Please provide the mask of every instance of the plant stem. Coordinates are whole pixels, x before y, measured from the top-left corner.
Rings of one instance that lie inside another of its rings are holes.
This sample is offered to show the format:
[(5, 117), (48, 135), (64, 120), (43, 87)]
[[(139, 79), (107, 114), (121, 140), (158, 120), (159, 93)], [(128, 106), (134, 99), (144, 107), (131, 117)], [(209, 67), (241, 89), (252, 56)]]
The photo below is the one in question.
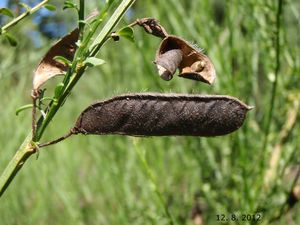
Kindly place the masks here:
[(72, 128), (67, 134), (61, 137), (51, 141), (44, 143), (38, 145), (39, 148), (45, 147), (51, 145), (55, 144), (62, 141), (66, 139), (72, 135), (74, 134), (74, 132)]
[[(266, 150), (267, 145), (269, 136), (270, 128), (273, 115), (274, 108), (276, 95), (278, 79), (278, 77), (280, 70), (281, 65), (280, 62), (281, 50), (280, 45), (280, 41), (281, 21), (283, 4), (283, 0), (278, 0), (277, 6), (276, 19), (275, 41), (275, 50), (276, 54), (275, 65), (274, 73), (275, 75), (275, 79), (272, 86), (271, 97), (270, 102), (270, 106), (266, 124), (265, 131), (265, 135), (263, 143), (263, 147), (262, 151), (265, 152)], [(266, 161), (263, 158), (262, 162)]]
[[(20, 170), (28, 158), (37, 151), (38, 147), (33, 144), (35, 142), (40, 140), (46, 128), (58, 110), (63, 104), (73, 88), (81, 77), (85, 71), (86, 67), (85, 65), (78, 66), (78, 60), (75, 56), (74, 59), (75, 59), (74, 63), (68, 72), (73, 76), (62, 94), (58, 99), (57, 103), (50, 103), (50, 108), (47, 115), (45, 119), (40, 119), (38, 122), (38, 128), (34, 140), (31, 134), (27, 137), (21, 146), (0, 177), (0, 197), (1, 197), (15, 176)], [(97, 38), (97, 42), (93, 42), (97, 44), (97, 51), (93, 51), (95, 55), (97, 52), (105, 42), (110, 32), (114, 27), (120, 20), (126, 11), (136, 0), (123, 0), (108, 21), (105, 25), (100, 33)], [(36, 11), (41, 4), (44, 4), (49, 1), (43, 1), (38, 5), (29, 11), (35, 10)]]
[[(280, 44), (281, 38), (280, 40), (281, 26), (281, 20), (283, 8), (283, 0), (277, 0), (276, 22), (275, 38), (275, 42), (274, 45), (276, 55), (275, 58), (275, 70), (274, 68), (275, 79), (272, 86), (270, 102), (270, 106), (264, 133), (264, 136), (262, 150), (262, 155), (260, 163), (260, 173), (262, 182), (261, 183), (262, 186), (265, 185), (264, 182), (265, 171), (266, 166), (267, 146), (269, 138), (271, 123), (272, 121), (275, 102), (276, 93), (277, 89), (278, 77), (280, 71), (281, 63), (280, 65), (281, 51)], [(264, 195), (263, 191), (260, 193)]]
[(145, 153), (139, 148), (138, 143), (136, 139), (134, 139), (133, 142), (134, 144), (134, 148), (140, 160), (151, 184), (151, 186), (158, 199), (164, 210), (164, 212), (169, 221), (169, 225), (175, 225), (174, 220), (165, 201), (161, 192), (159, 191), (156, 179), (152, 171), (149, 166), (147, 161), (145, 157)]
[(22, 167), (27, 159), (33, 154), (36, 152), (35, 148), (31, 145), (31, 141), (32, 137), (30, 133), (24, 141), (6, 168), (3, 172), (0, 178), (0, 197), (1, 197), (9, 185), (12, 180), (13, 180), (15, 176)]
[(124, 14), (127, 10), (135, 1), (136, 0), (123, 0), (113, 14), (110, 19), (103, 28), (99, 34), (95, 39), (90, 48), (89, 48), (91, 51), (91, 56), (95, 56), (98, 52), (101, 47), (107, 39), (108, 35), (109, 36), (113, 29), (117, 24), (123, 16)]
[(4, 33), (11, 27), (15, 25), (23, 19), (28, 16), (31, 15), (37, 11), (45, 5), (49, 0), (45, 0), (41, 2), (29, 10), (23, 13), (8, 23), (2, 27), (0, 29), (0, 34)]
[[(123, 0), (110, 18), (105, 25), (99, 34), (95, 39), (90, 49), (93, 49), (92, 53), (91, 51), (91, 56), (93, 56), (97, 54), (97, 53), (105, 42), (110, 34), (112, 30), (117, 24), (120, 20), (126, 11), (135, 1), (136, 0)], [(57, 104), (52, 104), (52, 105), (46, 118), (41, 125), (38, 130), (35, 141), (39, 141), (40, 140), (42, 136), (44, 131), (58, 110), (62, 105), (65, 101), (65, 100), (70, 93), (73, 88), (81, 77), (84, 72), (87, 66), (83, 66), (77, 70), (77, 73), (69, 83), (64, 92), (60, 97), (57, 102)]]
[(85, 24), (80, 21), (82, 21), (84, 20), (84, 14), (85, 4), (85, 0), (80, 0), (79, 15), (78, 13), (79, 19), (80, 23), (79, 21), (78, 27), (79, 26), (80, 35), (79, 40), (82, 40), (84, 27)]

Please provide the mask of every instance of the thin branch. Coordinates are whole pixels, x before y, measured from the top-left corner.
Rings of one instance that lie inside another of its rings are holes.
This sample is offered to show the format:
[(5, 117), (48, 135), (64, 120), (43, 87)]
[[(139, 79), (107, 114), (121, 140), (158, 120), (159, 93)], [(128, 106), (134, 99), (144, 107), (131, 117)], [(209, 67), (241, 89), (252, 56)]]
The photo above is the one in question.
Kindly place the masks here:
[(72, 128), (67, 134), (59, 138), (55, 139), (55, 140), (40, 144), (37, 146), (40, 148), (55, 144), (60, 142), (66, 139), (75, 133), (73, 132)]
[(41, 2), (29, 10), (23, 13), (8, 23), (2, 27), (0, 29), (0, 34), (4, 33), (10, 28), (15, 25), (26, 17), (33, 14), (34, 13), (44, 6), (49, 0), (45, 0)]
[[(278, 0), (276, 16), (276, 20), (275, 41), (275, 53), (276, 51), (275, 68), (274, 72), (275, 76), (275, 79), (272, 86), (270, 102), (270, 106), (266, 124), (265, 131), (265, 136), (264, 138), (262, 151), (266, 153), (266, 149), (269, 138), (270, 129), (271, 123), (273, 116), (275, 102), (277, 87), (278, 80), (278, 76), (280, 71), (281, 65), (280, 61), (281, 55), (280, 41), (281, 41), (280, 35), (281, 31), (281, 25), (283, 6), (283, 0)], [(264, 164), (265, 158), (265, 156), (262, 160), (263, 165)]]
[(36, 122), (36, 106), (37, 108), (36, 102), (39, 96), (39, 92), (36, 90), (32, 90), (31, 96), (32, 98), (32, 102), (33, 106), (32, 111), (32, 139), (35, 139), (37, 125)]
[(105, 42), (110, 35), (113, 29), (118, 23), (123, 16), (124, 14), (131, 6), (136, 0), (123, 0), (113, 14), (110, 19), (103, 28), (99, 34), (94, 40), (94, 41), (89, 49), (91, 52), (91, 56), (95, 56), (98, 52), (101, 47)]
[(85, 5), (85, 0), (80, 0), (80, 4), (78, 16), (79, 16), (79, 21), (81, 22), (79, 22), (78, 26), (79, 26), (80, 35), (79, 39), (82, 40), (83, 36), (83, 32), (85, 24), (80, 21), (82, 21), (84, 20), (85, 11), (84, 13)]

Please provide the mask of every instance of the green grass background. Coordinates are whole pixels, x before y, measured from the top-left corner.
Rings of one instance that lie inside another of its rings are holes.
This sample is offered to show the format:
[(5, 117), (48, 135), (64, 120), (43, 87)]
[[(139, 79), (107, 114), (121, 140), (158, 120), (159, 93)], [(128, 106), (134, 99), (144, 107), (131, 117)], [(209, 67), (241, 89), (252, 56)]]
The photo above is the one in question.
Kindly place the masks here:
[[(283, 17), (280, 35), (280, 72), (278, 78), (273, 114), (265, 150), (262, 145), (267, 134), (266, 129), (276, 65), (275, 31), (277, 1), (271, 0), (226, 1), (216, 0), (197, 0), (193, 1), (173, 0), (158, 1), (138, 0), (122, 23), (131, 22), (136, 18), (151, 17), (159, 19), (169, 33), (180, 36), (204, 49), (215, 65), (217, 73), (216, 83), (212, 86), (175, 76), (170, 82), (160, 79), (152, 63), (160, 40), (146, 34), (139, 28), (135, 29), (136, 44), (124, 40), (107, 43), (98, 56), (108, 62), (101, 67), (89, 69), (79, 83), (44, 135), (43, 140), (47, 141), (65, 134), (85, 107), (97, 100), (109, 98), (118, 94), (137, 92), (161, 92), (218, 94), (235, 96), (255, 108), (249, 112), (244, 126), (238, 131), (227, 136), (213, 138), (173, 137), (140, 138), (117, 136), (74, 136), (61, 143), (41, 150), (38, 159), (31, 157), (0, 200), (0, 225), (52, 224), (170, 224), (171, 218), (174, 224), (194, 224), (189, 215), (196, 202), (201, 206), (204, 224), (227, 224), (216, 221), (216, 214), (252, 214), (262, 211), (264, 219), (257, 224), (300, 224), (300, 208), (298, 203), (277, 221), (270, 223), (271, 219), (278, 215), (292, 184), (294, 175), (288, 172), (300, 163), (299, 142), (299, 125), (292, 115), (297, 115), (299, 110), (300, 60), (300, 3), (295, 0), (284, 0)], [(16, 116), (15, 111), (19, 106), (30, 103), (32, 72), (53, 41), (43, 40), (43, 48), (36, 49), (25, 34), (36, 27), (29, 19), (20, 23), (11, 31), (19, 40), (19, 47), (11, 48), (2, 38), (0, 49), (0, 126), (0, 172), (4, 169), (29, 131), (31, 122), (30, 109)], [(277, 168), (272, 171), (274, 177), (267, 185), (264, 181), (276, 144), (281, 149)], [(49, 96), (60, 78), (55, 78), (46, 85)], [(70, 21), (66, 14), (59, 9), (57, 17)], [(251, 224), (239, 220), (230, 224)], [(86, 1), (90, 8), (97, 3)], [(289, 134), (282, 140), (282, 132)]]

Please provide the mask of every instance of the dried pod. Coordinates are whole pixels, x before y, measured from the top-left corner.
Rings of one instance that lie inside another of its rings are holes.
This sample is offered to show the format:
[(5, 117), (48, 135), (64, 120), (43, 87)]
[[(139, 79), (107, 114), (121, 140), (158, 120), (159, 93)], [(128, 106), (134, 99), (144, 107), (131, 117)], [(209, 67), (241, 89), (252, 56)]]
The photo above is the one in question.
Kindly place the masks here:
[(159, 73), (162, 79), (167, 80), (167, 81), (172, 79), (173, 75), (178, 67), (182, 60), (182, 51), (178, 49), (174, 49), (169, 51), (168, 51), (163, 54), (159, 55), (156, 59), (154, 63), (155, 63)]
[(76, 44), (75, 44), (79, 37), (79, 29), (77, 28), (69, 34), (65, 36), (54, 44), (49, 50), (43, 58), (39, 64), (37, 68), (34, 73), (33, 82), (33, 89), (38, 90), (46, 81), (55, 76), (63, 74), (68, 68), (68, 66), (53, 59), (56, 56), (61, 56), (71, 61), (73, 59), (76, 48)]
[(83, 111), (77, 120), (75, 126), (72, 130), (72, 133), (95, 134), (115, 134), (139, 136), (160, 136), (173, 135), (202, 136), (206, 137), (224, 135), (232, 132), (236, 130), (242, 125), (247, 113), (251, 108), (235, 98), (227, 96), (210, 95), (193, 95), (171, 94), (143, 93), (145, 94), (131, 94), (118, 96), (108, 100), (95, 103)]
[(175, 36), (170, 35), (165, 38), (162, 41), (156, 55), (156, 58), (159, 58), (167, 52), (171, 50), (178, 49), (182, 51), (183, 56), (182, 57), (182, 61), (178, 67), (179, 71), (179, 76), (182, 77), (196, 80), (211, 84), (214, 82), (216, 75), (214, 66), (209, 58), (201, 52), (201, 51), (194, 47), (184, 40), (180, 38)]
[(160, 25), (158, 20), (157, 20), (153, 18), (141, 18), (143, 19), (138, 19), (133, 23), (128, 26), (132, 27), (136, 25), (140, 25), (139, 26), (143, 27), (146, 32), (157, 37), (164, 38), (168, 35), (166, 31), (163, 26)]

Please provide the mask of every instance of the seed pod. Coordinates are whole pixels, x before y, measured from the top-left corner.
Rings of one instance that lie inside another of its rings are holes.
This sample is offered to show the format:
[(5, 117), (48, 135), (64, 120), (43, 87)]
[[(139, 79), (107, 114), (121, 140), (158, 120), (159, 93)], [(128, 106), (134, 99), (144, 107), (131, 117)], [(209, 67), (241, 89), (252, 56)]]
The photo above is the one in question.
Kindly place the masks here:
[(211, 84), (214, 82), (216, 76), (214, 67), (210, 59), (205, 55), (198, 49), (194, 47), (184, 40), (180, 38), (175, 36), (170, 35), (165, 38), (162, 41), (156, 55), (156, 61), (169, 51), (174, 49), (178, 50), (178, 49), (182, 51), (182, 61), (178, 67), (179, 71), (179, 76), (182, 77), (196, 80)]
[(247, 113), (251, 108), (235, 98), (227, 96), (209, 95), (197, 95), (167, 94), (146, 93), (142, 94), (131, 94), (118, 96), (111, 99), (93, 104), (83, 111), (77, 121), (71, 133), (96, 134), (102, 135), (107, 134), (115, 134), (139, 136), (159, 136), (174, 135), (197, 136), (202, 136), (206, 137), (224, 135), (232, 132), (236, 130), (242, 125)]
[(75, 44), (79, 37), (79, 29), (77, 28), (68, 34), (58, 41), (53, 45), (42, 59), (34, 73), (33, 82), (33, 90), (37, 90), (48, 80), (53, 77), (58, 75), (62, 75), (68, 68), (68, 66), (53, 59), (56, 56), (62, 56), (67, 59), (71, 61), (73, 59), (76, 48), (76, 44)]
[(158, 56), (154, 63), (155, 63), (158, 70), (159, 74), (161, 77), (163, 79), (167, 81), (172, 79), (173, 75), (178, 67), (182, 60), (182, 51), (178, 49), (175, 49), (168, 51)]
[(139, 26), (143, 27), (146, 32), (157, 37), (164, 38), (168, 35), (168, 34), (164, 28), (164, 27), (159, 24), (159, 21), (153, 18), (141, 18), (143, 19), (138, 19), (133, 23), (128, 26), (132, 27), (136, 25), (140, 25)]

